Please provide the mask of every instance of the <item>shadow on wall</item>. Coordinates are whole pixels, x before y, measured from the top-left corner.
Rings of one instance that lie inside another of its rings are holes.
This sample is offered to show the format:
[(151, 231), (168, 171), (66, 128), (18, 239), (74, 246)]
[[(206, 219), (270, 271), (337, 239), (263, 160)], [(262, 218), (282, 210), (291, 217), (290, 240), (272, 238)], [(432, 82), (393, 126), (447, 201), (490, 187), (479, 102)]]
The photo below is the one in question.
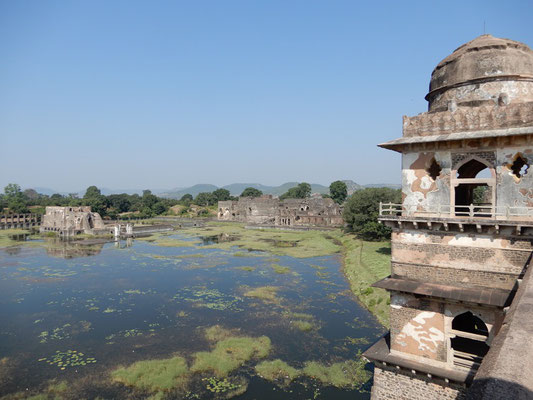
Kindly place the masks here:
[(495, 378), (484, 378), (475, 381), (466, 393), (466, 400), (500, 400), (504, 399), (515, 400), (533, 400), (533, 392), (527, 388), (517, 383)]

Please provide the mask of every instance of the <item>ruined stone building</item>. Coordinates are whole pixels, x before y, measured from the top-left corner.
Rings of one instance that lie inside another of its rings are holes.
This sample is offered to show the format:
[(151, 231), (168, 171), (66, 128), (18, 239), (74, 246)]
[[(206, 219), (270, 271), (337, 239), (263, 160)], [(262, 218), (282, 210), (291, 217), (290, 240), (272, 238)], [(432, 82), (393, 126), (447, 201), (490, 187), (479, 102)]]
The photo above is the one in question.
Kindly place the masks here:
[(46, 211), (42, 218), (40, 230), (42, 232), (51, 231), (69, 235), (81, 233), (109, 233), (113, 230), (106, 229), (103, 221), (100, 215), (91, 211), (91, 206), (71, 207), (47, 206)]
[[(460, 47), (438, 64), (432, 74), (427, 100), (429, 104), (428, 112), (403, 119), (403, 137), (379, 146), (402, 153), (402, 205), (386, 204), (381, 206), (380, 221), (392, 228), (391, 276), (373, 284), (390, 292), (390, 332), (363, 354), (376, 365), (371, 399), (454, 399), (469, 396), (469, 386), (478, 382), (476, 371), (498, 383), (481, 398), (520, 398), (511, 391), (517, 388), (529, 398), (533, 397), (533, 356), (533, 328), (518, 346), (507, 346), (514, 351), (512, 372), (499, 380), (493, 377), (503, 373), (495, 359), (502, 365), (504, 342), (521, 335), (512, 332), (499, 337), (499, 333), (517, 326), (506, 313), (519, 287), (520, 299), (533, 298), (533, 284), (519, 285), (525, 274), (533, 252), (533, 82), (533, 51), (523, 43), (483, 35)], [(490, 364), (482, 361), (492, 357)]]
[(241, 197), (236, 201), (220, 201), (218, 204), (218, 219), (224, 221), (235, 221), (261, 225), (284, 226), (307, 226), (328, 227), (343, 226), (342, 208), (330, 198), (314, 197), (302, 199), (287, 199), (282, 201), (269, 195), (265, 195), (257, 198), (245, 197)]

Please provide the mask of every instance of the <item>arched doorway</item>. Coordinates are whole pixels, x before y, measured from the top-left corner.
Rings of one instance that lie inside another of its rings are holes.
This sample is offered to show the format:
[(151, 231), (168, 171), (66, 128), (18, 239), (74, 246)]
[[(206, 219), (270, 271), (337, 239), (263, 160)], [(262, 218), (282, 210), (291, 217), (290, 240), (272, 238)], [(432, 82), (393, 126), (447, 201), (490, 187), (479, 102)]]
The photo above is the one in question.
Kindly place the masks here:
[(452, 320), (452, 335), (450, 339), (450, 347), (452, 354), (453, 365), (460, 368), (477, 369), (489, 349), (487, 342), (489, 331), (486, 325), (481, 318), (475, 316), (472, 312), (468, 311), (457, 316)]
[(495, 189), (496, 177), (494, 168), (480, 158), (475, 157), (471, 157), (461, 162), (452, 173), (451, 183), (452, 191), (451, 195), (452, 213), (456, 216), (481, 217), (489, 217), (494, 214), (495, 200)]

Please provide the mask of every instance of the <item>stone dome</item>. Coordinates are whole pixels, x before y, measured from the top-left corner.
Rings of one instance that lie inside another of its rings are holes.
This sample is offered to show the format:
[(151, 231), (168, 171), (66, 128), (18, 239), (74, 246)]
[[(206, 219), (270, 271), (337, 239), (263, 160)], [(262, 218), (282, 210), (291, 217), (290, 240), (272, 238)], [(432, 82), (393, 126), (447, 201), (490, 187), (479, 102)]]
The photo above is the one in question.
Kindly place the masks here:
[[(526, 44), (508, 39), (497, 38), (487, 34), (480, 36), (456, 49), (453, 53), (441, 61), (436, 67), (432, 73), (429, 90), (426, 99), (429, 103), (430, 111), (436, 108), (442, 109), (448, 101), (455, 101), (459, 104), (474, 106), (491, 99), (496, 101), (500, 95), (505, 92), (505, 96), (509, 96), (518, 101), (517, 94), (525, 94), (526, 101), (533, 99), (533, 52)], [(502, 82), (529, 82), (523, 87), (504, 88)], [(501, 82), (498, 84), (489, 84), (495, 82)], [(517, 93), (507, 93), (509, 90)], [(447, 90), (453, 92), (446, 94)], [(476, 88), (480, 93), (475, 93)]]

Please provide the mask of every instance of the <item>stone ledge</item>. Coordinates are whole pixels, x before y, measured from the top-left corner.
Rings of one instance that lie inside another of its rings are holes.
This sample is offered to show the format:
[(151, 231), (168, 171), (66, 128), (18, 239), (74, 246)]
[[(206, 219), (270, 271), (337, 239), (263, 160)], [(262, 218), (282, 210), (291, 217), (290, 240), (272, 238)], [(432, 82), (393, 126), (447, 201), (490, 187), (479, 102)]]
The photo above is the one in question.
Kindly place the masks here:
[(373, 284), (372, 286), (392, 291), (403, 292), (458, 301), (498, 307), (505, 307), (510, 305), (515, 292), (510, 290), (482, 287), (470, 288), (422, 282), (399, 278), (394, 278), (389, 276)]
[(363, 353), (363, 357), (375, 363), (379, 366), (379, 363), (383, 363), (392, 365), (412, 371), (415, 371), (424, 374), (429, 374), (433, 377), (440, 378), (444, 380), (453, 381), (460, 384), (469, 384), (473, 377), (473, 373), (469, 371), (464, 371), (448, 369), (434, 366), (407, 359), (401, 357), (390, 353), (390, 333), (387, 333), (373, 345)]
[(528, 124), (528, 126), (524, 127), (501, 129), (482, 130), (470, 132), (464, 132), (464, 131), (445, 134), (438, 134), (422, 136), (410, 136), (396, 139), (383, 143), (377, 145), (383, 148), (401, 152), (402, 148), (409, 145), (432, 143), (439, 142), (472, 140), (490, 138), (508, 137), (529, 135), (533, 134), (533, 124)]

